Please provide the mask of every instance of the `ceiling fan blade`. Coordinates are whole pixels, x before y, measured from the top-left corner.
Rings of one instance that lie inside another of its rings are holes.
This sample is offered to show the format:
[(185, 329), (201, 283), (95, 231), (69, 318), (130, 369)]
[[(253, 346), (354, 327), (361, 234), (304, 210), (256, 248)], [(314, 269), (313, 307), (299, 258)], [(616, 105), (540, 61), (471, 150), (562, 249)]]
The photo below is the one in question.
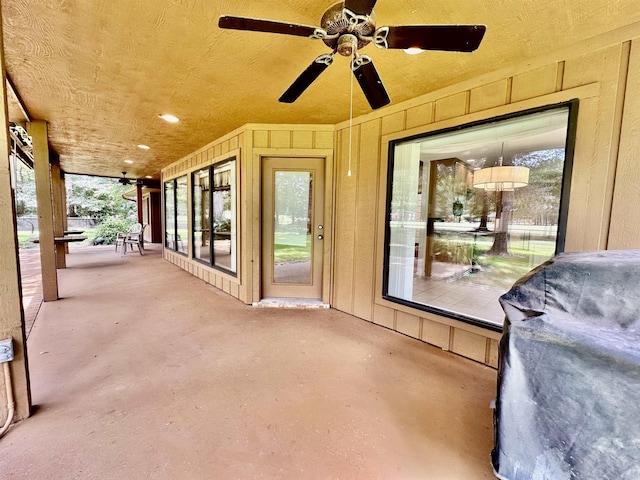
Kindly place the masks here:
[(408, 25), (406, 26), (397, 26), (383, 27), (377, 30), (374, 35), (374, 43), (381, 48), (401, 49), (416, 48), (428, 50), (471, 52), (478, 48), (486, 31), (486, 26), (482, 25)]
[(375, 5), (377, 0), (344, 0), (344, 8), (345, 8), (359, 15), (370, 15)]
[(218, 26), (223, 29), (244, 30), (250, 31), (274, 33), (316, 38), (322, 38), (322, 33), (327, 34), (323, 30), (317, 27), (288, 23), (234, 16), (220, 16)]
[(279, 99), (279, 102), (286, 103), (293, 103), (329, 66), (333, 61), (333, 54), (323, 54), (316, 58), (312, 63), (293, 83)]
[(352, 63), (352, 70), (360, 86), (372, 109), (377, 109), (390, 103), (390, 99), (370, 57), (362, 55), (357, 57)]

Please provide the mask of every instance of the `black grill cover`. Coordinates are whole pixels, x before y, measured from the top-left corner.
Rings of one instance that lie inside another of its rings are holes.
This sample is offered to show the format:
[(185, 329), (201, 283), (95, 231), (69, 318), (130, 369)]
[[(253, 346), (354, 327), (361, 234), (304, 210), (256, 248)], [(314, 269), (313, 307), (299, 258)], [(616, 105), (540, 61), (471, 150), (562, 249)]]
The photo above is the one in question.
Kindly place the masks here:
[(517, 282), (500, 300), (506, 315), (504, 330), (500, 345), (497, 398), (494, 419), (495, 443), (491, 458), (496, 475), (503, 480), (640, 480), (640, 251), (603, 251), (559, 255)]

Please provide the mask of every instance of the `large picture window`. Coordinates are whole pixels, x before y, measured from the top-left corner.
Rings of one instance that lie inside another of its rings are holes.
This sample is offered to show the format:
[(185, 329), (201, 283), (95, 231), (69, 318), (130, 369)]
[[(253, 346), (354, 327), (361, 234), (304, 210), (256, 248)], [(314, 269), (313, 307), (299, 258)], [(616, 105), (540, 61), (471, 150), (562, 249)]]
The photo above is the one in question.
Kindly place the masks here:
[(392, 301), (499, 330), (505, 317), (497, 299), (519, 278), (563, 249), (573, 138), (571, 132), (577, 103), (546, 109), (395, 142), (390, 147), (390, 182), (388, 195), (385, 255), (384, 297)]
[(232, 158), (215, 164), (211, 166), (193, 173), (193, 231), (192, 236), (194, 248), (194, 258), (204, 263), (233, 274), (237, 274), (237, 241), (236, 226), (237, 222), (236, 207), (236, 160)]
[(188, 200), (187, 195), (188, 191), (187, 180), (187, 175), (165, 182), (164, 186), (165, 206), (165, 247), (172, 250), (186, 255), (188, 252), (187, 235), (188, 231)]

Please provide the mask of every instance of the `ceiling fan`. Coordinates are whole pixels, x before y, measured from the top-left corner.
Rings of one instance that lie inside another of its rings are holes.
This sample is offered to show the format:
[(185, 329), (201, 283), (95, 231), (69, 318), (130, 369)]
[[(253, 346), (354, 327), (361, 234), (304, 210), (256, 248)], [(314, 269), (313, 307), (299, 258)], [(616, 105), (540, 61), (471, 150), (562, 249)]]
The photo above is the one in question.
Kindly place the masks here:
[(485, 25), (413, 25), (376, 27), (376, 19), (373, 10), (377, 0), (344, 0), (333, 5), (326, 10), (318, 27), (236, 16), (220, 16), (218, 24), (220, 28), (238, 30), (243, 30), (300, 36), (321, 40), (332, 49), (331, 53), (319, 55), (311, 64), (293, 83), (280, 98), (279, 102), (292, 103), (332, 64), (335, 53), (352, 58), (351, 69), (372, 109), (376, 109), (388, 104), (390, 99), (369, 55), (361, 55), (357, 52), (370, 43), (384, 49), (411, 49), (471, 52), (478, 48), (486, 30)]
[(131, 181), (130, 179), (126, 178), (126, 172), (122, 172), (123, 177), (118, 179), (118, 182), (123, 185), (130, 185)]

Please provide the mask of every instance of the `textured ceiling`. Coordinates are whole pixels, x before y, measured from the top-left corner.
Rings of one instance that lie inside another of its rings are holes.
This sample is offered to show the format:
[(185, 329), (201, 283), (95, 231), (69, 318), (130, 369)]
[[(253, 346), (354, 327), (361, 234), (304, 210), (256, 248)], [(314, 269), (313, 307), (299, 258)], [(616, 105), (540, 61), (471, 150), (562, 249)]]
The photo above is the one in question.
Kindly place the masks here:
[[(159, 174), (160, 169), (245, 123), (337, 123), (348, 119), (350, 74), (347, 58), (341, 57), (293, 104), (278, 103), (277, 99), (316, 56), (329, 51), (321, 41), (282, 35), (224, 30), (217, 28), (217, 17), (226, 14), (316, 25), (333, 0), (1, 0), (7, 74), (33, 120), (47, 120), (50, 140), (65, 172), (117, 176), (125, 169), (132, 178)], [(427, 52), (413, 57), (395, 50), (380, 50), (369, 44), (363, 51), (373, 59), (393, 103), (397, 103), (591, 37), (640, 21), (638, 0), (379, 0), (375, 8), (378, 26), (413, 24), (485, 24), (488, 30), (478, 51), (471, 53)], [(354, 112), (356, 116), (372, 111), (355, 83)], [(182, 120), (172, 126), (157, 117), (159, 113), (171, 113)], [(16, 123), (26, 120), (12, 100), (9, 114)], [(135, 147), (142, 143), (152, 147), (146, 152)], [(135, 161), (131, 166), (124, 163), (125, 158)]]

